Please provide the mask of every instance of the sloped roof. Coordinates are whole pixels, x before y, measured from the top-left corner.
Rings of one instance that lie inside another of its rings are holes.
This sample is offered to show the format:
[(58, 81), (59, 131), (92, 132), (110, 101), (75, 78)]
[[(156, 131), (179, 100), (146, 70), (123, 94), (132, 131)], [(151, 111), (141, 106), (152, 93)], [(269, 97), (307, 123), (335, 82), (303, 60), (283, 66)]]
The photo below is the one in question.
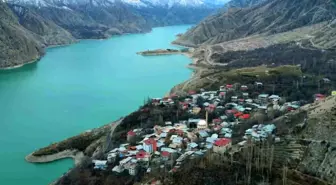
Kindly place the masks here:
[(220, 139), (216, 141), (215, 141), (214, 145), (218, 146), (222, 147), (220, 146), (225, 146), (229, 144), (230, 142), (231, 144), (231, 139), (223, 138)]

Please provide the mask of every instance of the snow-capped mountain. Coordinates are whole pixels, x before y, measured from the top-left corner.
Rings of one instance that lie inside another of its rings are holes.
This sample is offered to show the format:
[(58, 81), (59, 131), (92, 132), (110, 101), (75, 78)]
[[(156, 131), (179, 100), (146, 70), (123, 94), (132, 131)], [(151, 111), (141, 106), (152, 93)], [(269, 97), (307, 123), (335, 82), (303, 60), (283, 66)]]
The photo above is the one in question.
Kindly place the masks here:
[(83, 5), (90, 4), (96, 6), (102, 5), (107, 6), (109, 6), (113, 4), (120, 3), (127, 5), (138, 7), (157, 7), (155, 6), (162, 7), (171, 8), (176, 6), (191, 7), (198, 7), (205, 6), (203, 7), (214, 6), (222, 6), (230, 0), (3, 0), (9, 3), (22, 4), (27, 5), (44, 6), (42, 7), (49, 6), (58, 6), (63, 7), (61, 6), (78, 5)]

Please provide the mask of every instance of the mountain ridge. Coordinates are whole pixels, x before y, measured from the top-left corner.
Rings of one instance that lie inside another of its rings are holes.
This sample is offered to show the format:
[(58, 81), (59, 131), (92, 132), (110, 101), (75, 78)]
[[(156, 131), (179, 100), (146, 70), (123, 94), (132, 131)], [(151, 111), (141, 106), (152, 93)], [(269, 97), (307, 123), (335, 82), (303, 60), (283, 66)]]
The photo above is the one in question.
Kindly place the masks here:
[[(305, 0), (301, 1), (297, 0), (290, 1), (282, 0), (271, 0), (267, 1), (258, 1), (259, 3), (249, 8), (232, 8), (225, 12), (220, 12), (206, 19), (183, 35), (174, 42), (178, 44), (195, 46), (204, 44), (209, 45), (241, 38), (258, 34), (270, 35), (287, 31), (304, 26), (319, 23), (334, 18), (336, 14), (334, 8), (332, 8), (330, 0)], [(297, 6), (301, 3), (305, 4), (305, 6)]]

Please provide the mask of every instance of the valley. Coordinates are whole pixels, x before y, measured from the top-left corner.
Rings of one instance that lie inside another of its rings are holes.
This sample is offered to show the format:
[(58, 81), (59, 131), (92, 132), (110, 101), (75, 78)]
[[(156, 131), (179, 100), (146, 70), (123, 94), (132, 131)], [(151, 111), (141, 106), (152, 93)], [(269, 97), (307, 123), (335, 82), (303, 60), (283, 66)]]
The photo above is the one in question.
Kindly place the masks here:
[[(222, 0), (212, 3), (212, 1), (196, 0), (192, 2), (165, 0), (167, 1), (153, 1), (143, 0), (139, 1), (117, 0), (100, 1), (98, 0), (91, 1), (85, 0), (65, 1), (37, 0), (39, 1), (28, 0), (24, 1), (18, 0), (6, 0), (1, 2), (1, 12), (1, 33), (0, 47), (2, 51), (0, 55), (0, 68), (11, 68), (21, 66), (32, 61), (38, 61), (44, 54), (47, 47), (58, 45), (66, 45), (71, 44), (83, 39), (106, 39), (116, 35), (135, 33), (146, 33), (151, 31), (155, 27), (176, 25), (195, 24), (210, 14), (218, 10), (227, 0)], [(13, 42), (13, 32), (16, 36), (16, 42)], [(11, 31), (15, 28), (15, 32)]]
[[(49, 6), (52, 1), (42, 0), (37, 5), (29, 1), (24, 3), (13, 0), (1, 5), (3, 17), (0, 24), (11, 23), (0, 28), (5, 35), (0, 42), (8, 51), (6, 62), (0, 64), (4, 67), (21, 64), (29, 59), (37, 59), (44, 55), (44, 48), (51, 45), (69, 44), (81, 39), (103, 39), (126, 33), (139, 33), (121, 37), (139, 39), (138, 42), (123, 41), (120, 36), (116, 39), (124, 44), (124, 50), (115, 42), (113, 57), (122, 57), (122, 70), (107, 71), (109, 67), (114, 66), (114, 58), (110, 58), (108, 68), (104, 63), (102, 57), (98, 57), (98, 64), (86, 63), (87, 70), (98, 86), (98, 92), (103, 91), (109, 96), (108, 100), (114, 100), (113, 111), (132, 102), (138, 91), (145, 98), (142, 102), (138, 101), (133, 111), (113, 122), (62, 140), (30, 152), (25, 159), (32, 163), (52, 162), (63, 158), (75, 158), (76, 165), (52, 184), (58, 185), (150, 184), (179, 185), (224, 184), (241, 185), (313, 185), (332, 185), (336, 183), (336, 148), (334, 136), (336, 131), (336, 4), (331, 0), (233, 0), (229, 2), (198, 0), (183, 1), (127, 0), (101, 2), (97, 1), (56, 4)], [(193, 60), (187, 65), (193, 71), (190, 78), (172, 87), (164, 97), (163, 91), (153, 94), (148, 93), (162, 86), (173, 86), (167, 82), (185, 73), (171, 65), (178, 61), (181, 53)], [(154, 44), (169, 35), (158, 34), (153, 38), (141, 33), (149, 32), (153, 27), (200, 22), (188, 29), (170, 31), (169, 27), (156, 28), (155, 34), (162, 29), (175, 36), (172, 48), (167, 44)], [(123, 80), (109, 92), (112, 83), (105, 84), (101, 79), (110, 79), (112, 75)], [(11, 42), (13, 35), (7, 30), (17, 30), (17, 43), (29, 43), (28, 47), (21, 48)], [(95, 52), (105, 51), (107, 56), (111, 51), (97, 44)], [(122, 99), (111, 99), (116, 91)], [(107, 98), (99, 102), (109, 108)], [(131, 85), (124, 83), (134, 75)], [(139, 43), (147, 43), (146, 47), (136, 47)], [(97, 111), (109, 114), (112, 109), (108, 112), (102, 108)], [(90, 51), (82, 48), (90, 59)], [(148, 79), (144, 84), (140, 81)]]

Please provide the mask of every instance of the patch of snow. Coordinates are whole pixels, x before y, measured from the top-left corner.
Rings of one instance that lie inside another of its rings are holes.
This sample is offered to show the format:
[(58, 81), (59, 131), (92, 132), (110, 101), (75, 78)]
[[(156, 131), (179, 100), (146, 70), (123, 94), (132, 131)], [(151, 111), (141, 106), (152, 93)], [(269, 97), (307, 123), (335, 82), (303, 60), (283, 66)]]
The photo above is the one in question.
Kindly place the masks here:
[(69, 10), (73, 11), (68, 7), (66, 6), (62, 6), (63, 9)]
[(147, 5), (140, 0), (121, 0), (125, 3), (133, 6), (142, 7), (146, 7)]

